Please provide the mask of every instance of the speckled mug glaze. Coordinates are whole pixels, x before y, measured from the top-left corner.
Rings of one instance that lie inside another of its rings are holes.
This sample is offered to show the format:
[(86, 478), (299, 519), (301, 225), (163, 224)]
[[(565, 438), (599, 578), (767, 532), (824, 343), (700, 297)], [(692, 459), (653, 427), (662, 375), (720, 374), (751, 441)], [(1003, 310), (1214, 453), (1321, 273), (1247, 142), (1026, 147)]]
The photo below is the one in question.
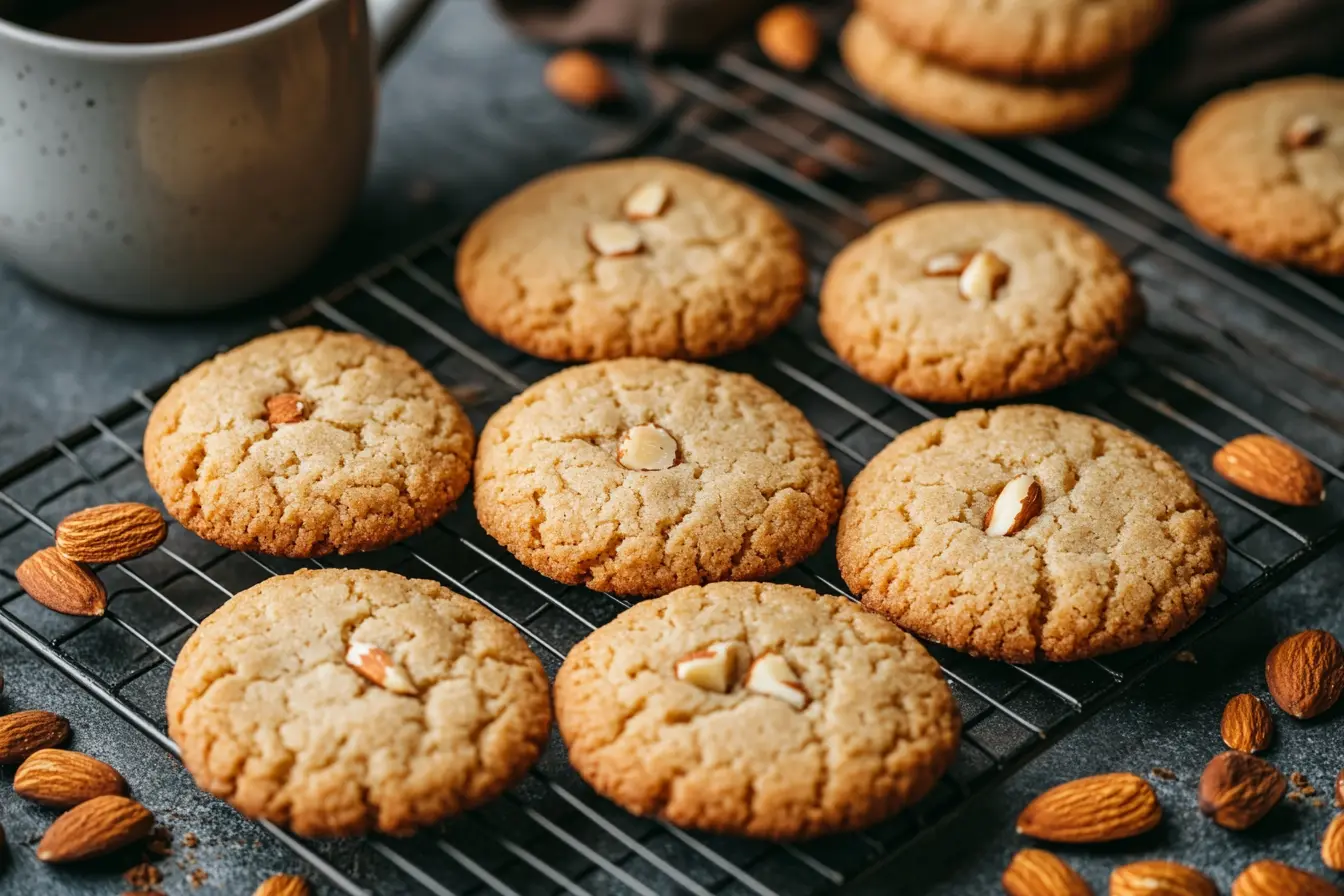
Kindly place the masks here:
[[(145, 45), (101, 44), (55, 37), (0, 21), (0, 253), (20, 270), (60, 292), (106, 307), (133, 312), (176, 313), (214, 308), (269, 292), (309, 266), (342, 225), (364, 182), (373, 134), (376, 105), (375, 40), (365, 0), (304, 0), (272, 17), (231, 32), (194, 40)], [(375, 24), (400, 20), (417, 0), (380, 0), (374, 3)]]

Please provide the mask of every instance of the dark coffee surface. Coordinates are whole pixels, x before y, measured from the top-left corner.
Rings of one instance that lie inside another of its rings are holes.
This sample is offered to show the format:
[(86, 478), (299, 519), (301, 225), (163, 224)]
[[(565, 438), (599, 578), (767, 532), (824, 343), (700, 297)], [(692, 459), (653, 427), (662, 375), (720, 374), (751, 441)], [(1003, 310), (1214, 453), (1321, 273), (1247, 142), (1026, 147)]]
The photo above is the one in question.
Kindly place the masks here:
[(158, 43), (192, 39), (234, 30), (264, 19), (294, 5), (298, 0), (152, 0), (83, 0), (83, 2), (49, 3), (30, 3), (9, 18), (21, 25), (55, 35), (89, 41), (115, 43)]

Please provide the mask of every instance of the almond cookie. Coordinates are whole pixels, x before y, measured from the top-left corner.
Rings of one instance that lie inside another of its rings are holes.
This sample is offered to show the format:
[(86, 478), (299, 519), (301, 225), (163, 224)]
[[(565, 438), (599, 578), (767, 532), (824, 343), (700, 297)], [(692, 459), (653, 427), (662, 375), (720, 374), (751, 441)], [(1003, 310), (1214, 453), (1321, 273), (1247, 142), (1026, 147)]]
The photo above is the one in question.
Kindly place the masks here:
[(646, 597), (709, 581), (765, 578), (801, 561), (821, 545), (838, 515), (842, 492), (839, 469), (802, 413), (753, 378), (691, 363), (650, 359), (626, 359), (570, 368), (535, 384), (498, 412), (484, 427), (476, 468), (475, 506), (482, 527), (526, 565), (561, 582)]
[(1343, 80), (1309, 76), (1267, 82), (1217, 97), (1200, 110), (1174, 144), (1170, 197), (1201, 228), (1227, 240), (1235, 250), (1259, 262), (1296, 264), (1329, 275), (1344, 275), (1344, 96)]
[(842, 31), (839, 47), (843, 63), (857, 83), (904, 114), (973, 134), (988, 136), (1014, 136), (1060, 132), (1075, 129), (1105, 116), (1119, 104), (1130, 85), (1131, 63), (1121, 62), (1071, 80), (1047, 83), (1019, 83), (996, 80), (944, 65), (894, 41), (870, 14), (854, 13)]
[(325, 569), (275, 577), (233, 597), (201, 625), (180, 651), (167, 694), (168, 729), (196, 783), (250, 817), (282, 824), (302, 836), (351, 836), (373, 831), (403, 836), (493, 799), (524, 775), (545, 748), (551, 718), (548, 684), (542, 666), (517, 630), (474, 602), (434, 582), (370, 570)]
[(1170, 0), (1010, 0), (991, 4), (978, 0), (862, 0), (858, 5), (896, 42), (954, 68), (1000, 78), (1053, 78), (1087, 73), (1126, 59), (1152, 41), (1170, 17)]
[(1027, 405), (966, 412), (911, 428), (875, 457), (852, 483), (838, 530), (837, 553), (842, 577), (864, 604), (916, 634), (971, 654), (1015, 662), (1079, 660), (1174, 636), (1200, 616), (1224, 569), (1225, 546), (1213, 513), (1177, 462), (1163, 451), (1128, 432), (1097, 419), (1042, 406)]
[(468, 485), (474, 442), (473, 427), (450, 393), (404, 351), (357, 335), (307, 327), (262, 337), (204, 363), (177, 381), (154, 407), (143, 441), (148, 478), (170, 513), (195, 534), (229, 548), (292, 557), (311, 557), (379, 548), (427, 528), (451, 507)]
[(936, 663), (915, 639), (845, 599), (793, 586), (755, 583), (724, 583), (682, 589), (628, 610), (572, 648), (554, 683), (557, 720), (574, 768), (598, 792), (634, 814), (658, 817), (683, 828), (772, 839), (799, 839), (858, 829), (882, 820), (923, 797), (953, 762), (959, 742), (961, 716)]
[(866, 379), (919, 399), (947, 402), (992, 400), (1042, 391), (1076, 379), (1112, 358), (1142, 319), (1142, 305), (1120, 260), (1100, 238), (1070, 217), (1048, 207), (1003, 201), (940, 203), (890, 218), (842, 251), (827, 271), (821, 292), (820, 326), (830, 345)]
[(703, 358), (741, 349), (779, 328), (800, 306), (807, 278), (798, 235), (771, 205), (741, 185), (690, 165), (665, 159), (644, 157), (571, 167), (531, 182), (486, 211), (468, 230), (457, 254), (456, 281), (468, 314), (485, 330), (525, 352), (556, 360), (594, 360), (633, 356)]

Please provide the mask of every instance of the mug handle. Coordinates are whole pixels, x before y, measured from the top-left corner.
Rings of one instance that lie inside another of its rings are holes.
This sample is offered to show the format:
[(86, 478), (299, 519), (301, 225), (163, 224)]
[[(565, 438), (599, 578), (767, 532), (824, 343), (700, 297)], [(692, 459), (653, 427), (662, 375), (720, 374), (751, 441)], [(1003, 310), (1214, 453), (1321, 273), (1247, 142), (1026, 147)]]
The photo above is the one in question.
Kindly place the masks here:
[(376, 49), (377, 63), (380, 70), (387, 65), (406, 42), (432, 4), (434, 0), (367, 0), (372, 32)]

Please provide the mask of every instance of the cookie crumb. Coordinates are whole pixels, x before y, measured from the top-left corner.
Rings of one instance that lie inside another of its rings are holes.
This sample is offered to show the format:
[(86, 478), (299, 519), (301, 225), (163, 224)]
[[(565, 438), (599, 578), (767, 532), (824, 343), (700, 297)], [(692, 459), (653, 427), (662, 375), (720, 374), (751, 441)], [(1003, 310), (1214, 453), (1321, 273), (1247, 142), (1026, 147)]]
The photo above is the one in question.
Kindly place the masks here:
[(142, 862), (125, 872), (123, 876), (127, 883), (140, 890), (147, 889), (162, 882), (163, 874), (157, 867), (147, 862)]
[(1313, 797), (1309, 802), (1312, 807), (1317, 808), (1325, 808), (1325, 803), (1324, 799), (1317, 797)]
[(1300, 790), (1304, 791), (1310, 787), (1309, 782), (1305, 775), (1299, 771), (1294, 771), (1289, 774), (1289, 779), (1294, 786)]
[(1152, 767), (1151, 772), (1152, 776), (1165, 781), (1175, 781), (1179, 779), (1176, 773), (1169, 769), (1164, 767)]
[(182, 841), (183, 845), (189, 848), (196, 848), (199, 844), (199, 840), (196, 834), (189, 832), (183, 836)]
[(189, 882), (193, 888), (198, 888), (204, 884), (208, 878), (207, 872), (202, 869), (198, 868), (192, 871), (189, 876)]
[(147, 857), (151, 860), (168, 856), (172, 854), (172, 836), (170, 830), (165, 826), (159, 825), (154, 828), (145, 844), (144, 850)]
[(1182, 650), (1175, 654), (1173, 658), (1177, 663), (1197, 664), (1198, 661), (1196, 655), (1191, 650)]
[(1288, 800), (1295, 802), (1301, 802), (1304, 798), (1300, 792), (1296, 791), (1291, 791), (1286, 795)]

